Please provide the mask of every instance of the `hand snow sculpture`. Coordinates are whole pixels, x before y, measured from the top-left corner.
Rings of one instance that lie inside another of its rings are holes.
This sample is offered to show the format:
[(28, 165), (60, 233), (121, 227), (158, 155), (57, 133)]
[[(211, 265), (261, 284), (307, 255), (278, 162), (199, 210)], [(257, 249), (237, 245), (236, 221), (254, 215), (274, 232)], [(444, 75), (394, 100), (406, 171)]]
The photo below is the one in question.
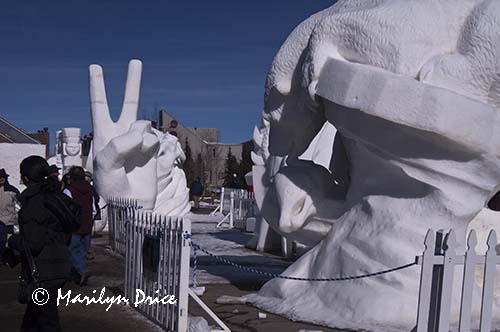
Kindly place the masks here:
[(169, 215), (181, 216), (190, 211), (185, 175), (180, 166), (185, 158), (179, 143), (175, 137), (161, 132), (151, 127), (151, 121), (137, 121), (137, 115), (142, 68), (142, 63), (138, 60), (132, 60), (129, 65), (126, 87), (122, 111), (118, 122), (113, 122), (110, 116), (106, 97), (102, 67), (92, 64), (89, 69), (90, 75), (90, 94), (94, 137), (92, 150), (94, 180), (99, 194), (103, 197), (123, 197), (136, 198), (145, 209)]
[[(316, 243), (315, 247), (289, 268), (284, 274), (303, 277), (330, 277), (366, 274), (410, 263), (423, 249), (423, 242), (427, 229), (454, 229), (463, 240), (469, 224), (500, 186), (500, 2), (495, 0), (341, 0), (330, 8), (311, 17), (294, 30), (276, 56), (269, 72), (266, 87), (263, 136), (268, 134), (268, 157), (265, 152), (257, 153), (266, 169), (262, 180), (263, 190), (256, 189), (257, 201), (264, 217), (276, 230), (289, 237)], [(255, 296), (248, 299), (267, 310), (334, 327), (378, 331), (410, 330), (415, 324), (420, 270), (416, 267), (373, 278), (337, 283), (305, 283), (287, 280), (272, 280)], [(312, 162), (298, 161), (327, 119), (337, 129), (329, 175)], [(273, 160), (286, 156), (286, 161), (275, 168)], [(452, 313), (456, 322), (458, 309), (454, 307)], [(500, 320), (497, 304), (495, 320)], [(330, 181), (320, 187), (313, 184)]]

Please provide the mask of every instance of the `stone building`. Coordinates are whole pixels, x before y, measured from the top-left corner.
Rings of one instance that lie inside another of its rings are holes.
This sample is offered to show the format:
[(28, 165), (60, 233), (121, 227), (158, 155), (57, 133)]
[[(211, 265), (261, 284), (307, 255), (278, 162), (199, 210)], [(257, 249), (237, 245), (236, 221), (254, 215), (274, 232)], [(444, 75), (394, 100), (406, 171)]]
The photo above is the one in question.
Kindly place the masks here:
[[(162, 109), (159, 113), (158, 129), (164, 132), (168, 132), (178, 137), (178, 138), (185, 152), (187, 143), (192, 151), (192, 157), (195, 162), (200, 156), (203, 163), (205, 186), (210, 190), (222, 186), (223, 182), (225, 167), (225, 163), (229, 150), (235, 156), (238, 162), (242, 160), (243, 147), (243, 143), (233, 144), (225, 144), (219, 142), (219, 128), (188, 128), (175, 119), (172, 115)], [(199, 173), (195, 175), (201, 176)]]

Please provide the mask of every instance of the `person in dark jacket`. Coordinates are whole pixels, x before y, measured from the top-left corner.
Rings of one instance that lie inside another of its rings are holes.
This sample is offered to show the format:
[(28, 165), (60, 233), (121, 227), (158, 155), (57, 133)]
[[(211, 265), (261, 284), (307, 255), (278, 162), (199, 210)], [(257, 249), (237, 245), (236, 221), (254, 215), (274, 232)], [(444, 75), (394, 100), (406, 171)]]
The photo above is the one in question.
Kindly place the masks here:
[(74, 270), (74, 279), (78, 285), (86, 285), (90, 274), (88, 273), (86, 261), (88, 252), (90, 248), (91, 238), (93, 226), (93, 216), (94, 192), (92, 187), (85, 179), (85, 173), (82, 167), (75, 166), (71, 168), (69, 172), (70, 178), (69, 185), (65, 192), (68, 196), (72, 197), (74, 201), (80, 205), (81, 209), (81, 227), (72, 234), (71, 241), (69, 247), (72, 262)]
[(60, 182), (61, 187), (61, 191), (68, 189), (69, 192), (69, 189), (70, 177), (69, 173), (67, 173), (63, 175)]
[(17, 199), (20, 194), (20, 193), (18, 189), (10, 184), (8, 180), (9, 174), (6, 173), (5, 169), (1, 168), (3, 169), (0, 169), (0, 187), (3, 187), (3, 190), (6, 192), (13, 192), (16, 196)]
[(195, 208), (199, 208), (199, 202), (200, 198), (203, 194), (203, 185), (202, 185), (200, 177), (196, 177), (195, 182), (194, 180), (190, 187), (190, 193), (193, 198)]
[(93, 184), (93, 180), (92, 173), (87, 171), (85, 173), (85, 180), (91, 185), (93, 190), (94, 196), (93, 195), (94, 201), (94, 220), (100, 220), (101, 218), (101, 210), (99, 205), (100, 199), (100, 197), (96, 190), (94, 185)]
[(33, 257), (34, 264), (38, 272), (39, 285), (48, 291), (49, 302), (42, 306), (32, 303), (31, 296), (24, 315), (21, 331), (57, 332), (61, 331), (59, 320), (57, 304), (57, 290), (63, 286), (70, 273), (71, 263), (67, 245), (69, 241), (71, 230), (68, 226), (68, 219), (64, 217), (64, 213), (67, 209), (64, 205), (62, 200), (57, 199), (56, 195), (60, 195), (58, 183), (48, 178), (48, 163), (40, 156), (31, 156), (21, 161), (20, 170), (22, 180), (27, 187), (19, 197), (21, 205), (21, 209), (18, 214), (18, 221), (20, 229), (20, 235), (13, 235), (9, 240), (9, 247), (20, 253), (22, 266), (21, 271), (23, 279), (32, 282), (32, 269), (28, 261), (28, 249)]
[(60, 168), (55, 164), (53, 164), (49, 166), (49, 176), (53, 176), (57, 178), (59, 178), (60, 174)]

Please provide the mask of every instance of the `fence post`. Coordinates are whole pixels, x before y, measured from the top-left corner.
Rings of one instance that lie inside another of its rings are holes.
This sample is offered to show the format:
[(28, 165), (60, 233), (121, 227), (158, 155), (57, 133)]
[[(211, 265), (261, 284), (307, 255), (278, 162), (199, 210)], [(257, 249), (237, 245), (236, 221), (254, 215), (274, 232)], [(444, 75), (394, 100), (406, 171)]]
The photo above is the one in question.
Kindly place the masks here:
[(454, 273), (456, 258), (456, 251), (457, 243), (455, 233), (452, 229), (446, 236), (444, 243), (444, 247), (445, 253), (442, 272), (441, 291), (441, 295), (439, 313), (439, 332), (448, 332), (449, 328), (451, 301)]
[(239, 204), (238, 209), (239, 207), (238, 216), (238, 220), (242, 220), (243, 218), (243, 208), (242, 210), (243, 199), (245, 198), (241, 197), (239, 199)]
[(229, 216), (230, 224), (230, 228), (233, 229), (234, 227), (234, 191), (231, 191), (230, 194), (230, 218)]
[[(182, 247), (180, 257), (179, 291), (178, 306), (178, 312), (179, 332), (188, 332), (188, 317), (189, 277), (190, 259), (190, 255), (191, 249), (189, 240), (183, 237), (182, 240)], [(191, 234), (191, 223), (189, 219), (185, 219), (181, 220), (182, 224), (182, 234)]]
[(124, 287), (125, 297), (130, 298), (129, 284), (130, 276), (129, 277), (130, 270), (131, 254), (131, 250), (130, 246), (132, 245), (131, 236), (130, 238), (131, 233), (130, 231), (133, 220), (130, 221), (130, 222), (126, 224), (126, 242), (125, 263), (125, 285)]
[(429, 327), (431, 322), (430, 321), (431, 298), (433, 274), (434, 258), (434, 253), (436, 241), (434, 232), (432, 230), (428, 230), (424, 243), (425, 245), (425, 249), (422, 255), (422, 263), (419, 296), (417, 318), (417, 332), (434, 332)]
[(486, 255), (484, 271), (484, 275), (482, 299), (481, 311), (480, 328), (480, 332), (491, 332), (492, 311), (492, 307), (494, 291), (494, 286), (496, 267), (496, 260), (497, 256), (496, 252), (497, 238), (496, 233), (493, 229), (489, 235), (487, 242), (488, 248)]
[(225, 193), (225, 189), (223, 186), (221, 189), (220, 207), (221, 211), (219, 212), (223, 213), (224, 209), (224, 201)]
[(474, 275), (477, 258), (475, 248), (477, 244), (477, 239), (476, 232), (472, 229), (468, 237), (467, 243), (468, 249), (465, 255), (464, 266), (462, 290), (459, 324), (459, 332), (469, 332), (471, 324), (472, 295), (474, 286)]
[[(430, 303), (429, 322), (428, 331), (436, 332), (438, 331), (440, 316), (440, 307), (442, 290), (443, 270), (443, 265), (433, 265), (432, 271), (432, 289)], [(436, 232), (436, 241), (434, 251), (434, 256), (443, 256), (443, 251), (444, 233), (443, 229)]]
[(113, 243), (112, 235), (113, 233), (113, 212), (114, 208), (113, 203), (114, 203), (112, 198), (111, 197), (107, 199), (108, 203), (108, 207), (107, 211), (108, 217), (108, 239), (111, 247), (112, 249)]

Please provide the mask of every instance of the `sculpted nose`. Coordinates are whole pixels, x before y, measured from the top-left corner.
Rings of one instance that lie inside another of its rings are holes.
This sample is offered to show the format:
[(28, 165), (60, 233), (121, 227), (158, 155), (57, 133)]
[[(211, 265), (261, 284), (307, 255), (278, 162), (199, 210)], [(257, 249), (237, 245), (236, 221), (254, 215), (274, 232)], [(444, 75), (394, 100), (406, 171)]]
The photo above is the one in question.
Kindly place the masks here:
[(301, 188), (294, 183), (286, 176), (282, 174), (278, 174), (275, 178), (275, 185), (278, 199), (280, 203), (281, 210), (279, 224), (280, 230), (285, 233), (291, 233), (297, 231), (303, 227), (307, 219), (314, 211), (312, 200), (308, 193), (302, 188)]

